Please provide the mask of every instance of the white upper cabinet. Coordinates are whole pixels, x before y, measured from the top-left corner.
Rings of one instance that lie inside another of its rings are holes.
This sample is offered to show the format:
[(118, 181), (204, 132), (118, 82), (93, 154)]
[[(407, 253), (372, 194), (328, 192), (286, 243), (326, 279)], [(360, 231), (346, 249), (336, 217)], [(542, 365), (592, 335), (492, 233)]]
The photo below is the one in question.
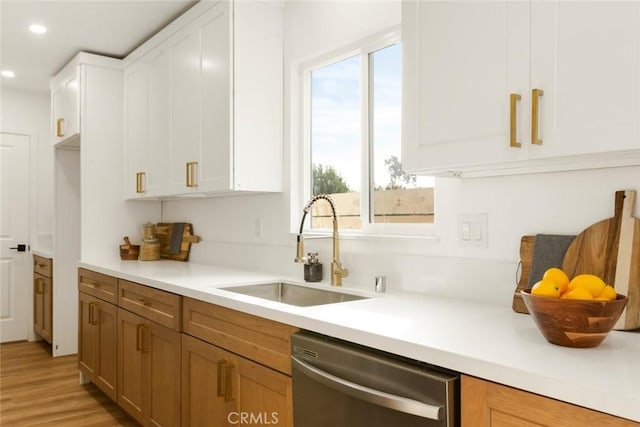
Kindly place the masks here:
[(169, 175), (167, 171), (169, 167), (171, 134), (170, 133), (170, 90), (169, 86), (170, 66), (170, 59), (169, 50), (166, 46), (162, 45), (157, 49), (151, 52), (145, 59), (147, 74), (147, 98), (148, 102), (146, 110), (147, 114), (147, 162), (146, 169), (148, 176), (145, 176), (144, 189), (150, 195), (162, 194), (169, 184)]
[(544, 94), (540, 99), (539, 119), (541, 146), (534, 147), (533, 156), (538, 157), (564, 156), (577, 154), (604, 153), (611, 151), (640, 149), (640, 2), (636, 1), (564, 1), (548, 2), (534, 1), (531, 5), (531, 87), (544, 89)]
[(125, 149), (125, 194), (128, 198), (157, 196), (167, 189), (169, 179), (168, 175), (170, 130), (169, 119), (169, 54), (165, 45), (161, 45), (158, 49), (154, 49), (134, 64), (125, 70)]
[(442, 175), (476, 176), (640, 164), (640, 6), (638, 2), (514, 2), (508, 1), (498, 2), (432, 2), (404, 0), (402, 6), (403, 55), (403, 168), (409, 172)]
[(79, 76), (80, 72), (77, 63), (73, 63), (57, 75), (53, 80), (51, 84), (51, 110), (52, 114), (51, 118), (52, 140), (54, 144), (61, 143), (65, 141), (69, 141), (80, 133), (79, 105), (80, 101), (79, 94)]
[(127, 120), (125, 128), (125, 140), (130, 141), (139, 141), (135, 144), (127, 144), (125, 157), (127, 162), (125, 169), (134, 172), (125, 174), (125, 187), (128, 197), (132, 197), (138, 194), (144, 194), (148, 177), (147, 166), (148, 148), (148, 130), (147, 103), (148, 94), (147, 79), (147, 69), (146, 64), (142, 62), (126, 70), (124, 77), (125, 86), (124, 109)]
[[(146, 69), (145, 81), (132, 80), (132, 85), (126, 85), (126, 99), (136, 99), (136, 93), (145, 93), (143, 119), (147, 122), (145, 135), (139, 138), (129, 131), (126, 138), (126, 197), (169, 197), (187, 195), (210, 195), (234, 191), (281, 191), (282, 171), (282, 101), (283, 95), (282, 6), (271, 2), (222, 2), (200, 3), (151, 39), (126, 59), (126, 75), (142, 65)], [(136, 129), (137, 114), (135, 109), (125, 111), (126, 129)], [(146, 161), (135, 160), (140, 153), (145, 153)], [(147, 86), (146, 90), (131, 86)], [(145, 165), (143, 170), (133, 165)]]

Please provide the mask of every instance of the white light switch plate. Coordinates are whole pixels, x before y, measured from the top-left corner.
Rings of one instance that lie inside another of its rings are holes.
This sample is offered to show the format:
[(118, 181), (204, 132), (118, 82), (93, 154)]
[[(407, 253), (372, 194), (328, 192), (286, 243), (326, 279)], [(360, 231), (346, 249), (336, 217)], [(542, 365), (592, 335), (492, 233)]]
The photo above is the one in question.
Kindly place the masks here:
[(466, 213), (458, 215), (458, 242), (459, 246), (466, 246), (488, 248), (488, 213)]

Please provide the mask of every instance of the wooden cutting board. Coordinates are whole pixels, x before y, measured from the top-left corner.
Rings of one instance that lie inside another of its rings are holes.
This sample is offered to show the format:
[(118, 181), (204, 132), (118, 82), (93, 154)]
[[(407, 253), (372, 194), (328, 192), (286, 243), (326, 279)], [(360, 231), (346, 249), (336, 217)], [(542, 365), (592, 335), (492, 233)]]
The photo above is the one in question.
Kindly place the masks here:
[(617, 292), (628, 296), (627, 306), (620, 319), (613, 329), (631, 329), (640, 328), (640, 219), (633, 217), (633, 211), (635, 203), (636, 191), (632, 190), (616, 191), (614, 207), (614, 217), (597, 222), (580, 233), (568, 248), (563, 261), (563, 269), (571, 279), (576, 275), (585, 273), (597, 275), (615, 288)]
[[(156, 227), (156, 236), (160, 244), (160, 257), (164, 259), (169, 259), (179, 261), (188, 261), (191, 244), (196, 243), (200, 241), (200, 237), (193, 234), (193, 228), (191, 223), (182, 223), (182, 227), (176, 227), (177, 223), (158, 223)], [(174, 231), (179, 229), (182, 228), (181, 236), (174, 236)], [(177, 241), (176, 249), (175, 251), (171, 250), (172, 245), (172, 241)]]
[(528, 314), (528, 310), (523, 301), (520, 291), (527, 288), (530, 274), (531, 274), (532, 262), (536, 236), (532, 235), (526, 235), (521, 237), (520, 252), (520, 264), (519, 266), (520, 274), (513, 297), (512, 308), (516, 312)]

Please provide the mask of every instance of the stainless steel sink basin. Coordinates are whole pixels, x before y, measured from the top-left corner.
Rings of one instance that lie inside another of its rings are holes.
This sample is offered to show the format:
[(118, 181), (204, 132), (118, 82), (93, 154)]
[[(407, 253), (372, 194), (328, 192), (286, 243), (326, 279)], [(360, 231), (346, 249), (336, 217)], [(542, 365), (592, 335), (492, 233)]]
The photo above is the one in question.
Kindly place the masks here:
[(220, 288), (220, 289), (269, 300), (297, 306), (312, 306), (329, 304), (364, 299), (368, 297), (355, 295), (334, 291), (311, 288), (287, 283), (271, 283), (267, 284), (261, 284)]

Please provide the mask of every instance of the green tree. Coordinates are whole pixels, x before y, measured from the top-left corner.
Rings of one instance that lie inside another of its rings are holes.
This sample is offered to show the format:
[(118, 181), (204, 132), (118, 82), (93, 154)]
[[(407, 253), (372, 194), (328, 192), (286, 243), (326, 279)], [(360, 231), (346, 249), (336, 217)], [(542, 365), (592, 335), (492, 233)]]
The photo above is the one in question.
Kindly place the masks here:
[(387, 185), (385, 189), (387, 190), (402, 189), (407, 186), (416, 184), (416, 176), (406, 173), (403, 169), (401, 163), (397, 157), (398, 156), (392, 156), (384, 161), (390, 175), (390, 184)]
[(313, 194), (328, 194), (345, 193), (351, 191), (342, 176), (331, 166), (324, 166), (320, 164), (313, 164)]

